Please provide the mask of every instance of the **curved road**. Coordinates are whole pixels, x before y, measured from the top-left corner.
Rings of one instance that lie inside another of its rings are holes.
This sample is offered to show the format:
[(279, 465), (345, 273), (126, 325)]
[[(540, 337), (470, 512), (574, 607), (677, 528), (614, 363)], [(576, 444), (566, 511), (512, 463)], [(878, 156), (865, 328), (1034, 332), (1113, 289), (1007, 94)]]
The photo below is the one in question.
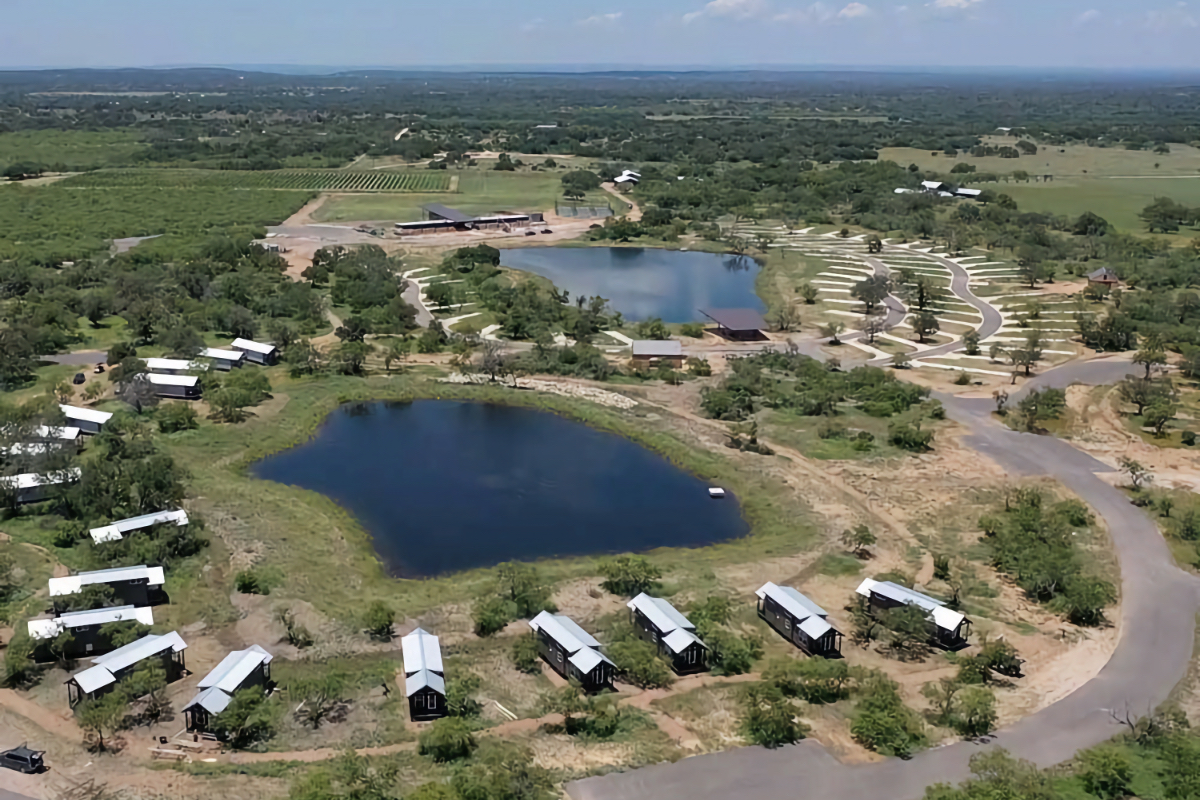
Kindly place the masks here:
[[(681, 762), (583, 780), (566, 786), (574, 800), (658, 800), (687, 797), (691, 800), (793, 800), (800, 794), (830, 800), (906, 800), (920, 797), (928, 785), (967, 778), (969, 758), (989, 746), (1001, 747), (1044, 768), (1065, 761), (1078, 751), (1102, 742), (1119, 731), (1111, 713), (1144, 715), (1166, 700), (1187, 671), (1192, 654), (1197, 611), (1200, 606), (1200, 582), (1177, 568), (1154, 522), (1127, 501), (1125, 495), (1095, 475), (1112, 469), (1058, 439), (1014, 432), (990, 420), (991, 402), (943, 397), (949, 415), (971, 431), (964, 441), (1017, 476), (1052, 476), (1088, 503), (1107, 524), (1121, 569), (1120, 637), (1113, 655), (1097, 676), (1067, 697), (993, 735), (986, 743), (963, 742), (923, 752), (908, 761), (894, 760), (868, 765), (842, 765), (814, 741), (774, 750), (753, 747), (685, 759)], [(1075, 363), (1042, 375), (1036, 385), (1057, 386), (1077, 382), (1108, 383), (1133, 370), (1119, 360)]]

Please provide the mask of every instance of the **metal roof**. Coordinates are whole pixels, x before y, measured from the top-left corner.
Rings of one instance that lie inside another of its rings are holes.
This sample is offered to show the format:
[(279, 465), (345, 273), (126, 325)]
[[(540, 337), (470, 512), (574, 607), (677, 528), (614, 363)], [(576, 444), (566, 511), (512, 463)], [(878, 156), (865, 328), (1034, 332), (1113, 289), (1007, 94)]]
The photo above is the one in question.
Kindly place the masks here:
[(211, 687), (200, 692), (182, 708), (186, 710), (196, 706), (200, 706), (213, 715), (218, 714), (225, 710), (232, 701), (232, 696), (215, 687)]
[(215, 348), (207, 348), (202, 351), (200, 355), (210, 358), (225, 360), (237, 361), (242, 360), (245, 356), (244, 352), (237, 350), (226, 350)]
[(834, 628), (823, 618), (816, 616), (812, 616), (798, 624), (800, 630), (812, 639), (818, 639)]
[(971, 197), (976, 197), (982, 195), (982, 190), (965, 188), (959, 188), (956, 192), (957, 195)]
[(116, 683), (116, 679), (112, 672), (102, 666), (93, 666), (74, 675), (70, 680), (77, 684), (85, 694), (90, 694), (105, 686)]
[(188, 370), (196, 367), (197, 365), (190, 361), (179, 359), (157, 358), (147, 358), (145, 362), (149, 370)]
[(410, 675), (423, 670), (429, 670), (440, 674), (444, 672), (440, 649), (439, 638), (418, 627), (413, 632), (401, 638), (403, 664), (406, 675)]
[(607, 663), (614, 666), (613, 662), (597, 650), (589, 647), (585, 647), (569, 657), (568, 661), (577, 668), (585, 675), (589, 673), (598, 665), (602, 663)]
[(130, 644), (104, 655), (92, 659), (93, 664), (104, 667), (112, 673), (116, 673), (144, 660), (170, 650), (174, 653), (186, 649), (187, 645), (176, 631), (161, 635), (148, 635)]
[(679, 629), (688, 630), (694, 630), (695, 626), (670, 603), (664, 599), (652, 597), (642, 592), (627, 603), (627, 607), (640, 611), (663, 635)]
[(257, 645), (252, 645), (246, 649), (229, 653), (223, 660), (198, 683), (198, 687), (202, 689), (214, 687), (230, 695), (234, 694), (248, 677), (263, 664), (268, 664), (273, 660), (273, 656), (263, 648)]
[(797, 620), (803, 620), (814, 616), (823, 618), (828, 616), (827, 612), (804, 595), (793, 588), (789, 587), (779, 586), (772, 582), (768, 582), (756, 592), (756, 597), (763, 598), (769, 597), (783, 608)]
[(465, 213), (457, 209), (451, 208), (442, 204), (434, 203), (422, 205), (422, 209), (432, 215), (457, 223), (465, 223), (474, 221), (477, 217)]
[(162, 586), (165, 580), (163, 567), (134, 566), (79, 573), (72, 576), (48, 579), (49, 595), (53, 597), (72, 595), (81, 591), (84, 586), (98, 584), (105, 584), (144, 579), (149, 586)]
[(928, 613), (938, 627), (955, 632), (965, 619), (964, 615), (946, 607), (944, 603), (921, 593), (889, 581), (877, 581), (866, 578), (857, 590), (858, 595), (869, 596), (873, 593), (907, 605), (914, 605)]
[(635, 340), (632, 345), (632, 355), (637, 356), (662, 357), (682, 357), (682, 343), (677, 340)]
[(440, 694), (445, 695), (445, 681), (442, 676), (429, 670), (422, 669), (415, 673), (406, 677), (405, 686), (407, 698), (411, 696), (422, 689), (431, 688)]
[(66, 405), (60, 405), (59, 407), (67, 418), (85, 421), (100, 424), (104, 424), (113, 417), (112, 413)]
[(1087, 277), (1094, 280), (1106, 277), (1110, 278), (1114, 280), (1119, 280), (1118, 276), (1114, 271), (1107, 267), (1103, 267), (1091, 273), (1089, 273)]
[(94, 542), (100, 543), (120, 540), (124, 534), (145, 528), (155, 524), (174, 522), (178, 526), (185, 526), (189, 521), (186, 511), (180, 510), (171, 510), (152, 513), (119, 521), (106, 526), (91, 529), (90, 534)]
[(565, 651), (573, 654), (585, 648), (600, 648), (600, 643), (568, 617), (543, 611), (528, 623), (533, 630), (544, 632), (562, 646)]
[(80, 438), (82, 434), (80, 428), (68, 426), (66, 427), (43, 426), (38, 426), (35, 430), (34, 435), (40, 438), (47, 439), (60, 439), (70, 441)]
[(707, 645), (690, 631), (681, 628), (672, 632), (663, 638), (663, 642), (675, 653), (681, 653), (694, 643), (698, 643), (707, 649)]
[(198, 382), (198, 377), (189, 375), (169, 375), (154, 373), (148, 373), (147, 377), (150, 383), (157, 385), (170, 386), (182, 386), (189, 387), (196, 386)]
[(944, 186), (944, 183), (939, 181), (923, 181), (922, 184), (923, 187), (930, 190), (937, 190)]
[(145, 625), (154, 625), (153, 611), (150, 607), (141, 608), (128, 605), (122, 606), (64, 613), (56, 618), (33, 619), (28, 621), (28, 633), (34, 639), (44, 639), (53, 638), (66, 630), (123, 621), (135, 621)]
[(12, 476), (0, 477), (0, 483), (9, 486), (15, 486), (19, 490), (34, 488), (45, 485), (56, 485), (80, 479), (81, 471), (78, 467), (45, 475), (29, 473)]
[(711, 319), (723, 328), (736, 331), (765, 330), (769, 327), (759, 312), (752, 309), (740, 308), (732, 309), (700, 309), (701, 313)]
[(240, 338), (236, 338), (231, 345), (234, 349), (242, 350), (246, 350), (266, 355), (275, 351), (275, 346), (271, 344), (266, 344)]

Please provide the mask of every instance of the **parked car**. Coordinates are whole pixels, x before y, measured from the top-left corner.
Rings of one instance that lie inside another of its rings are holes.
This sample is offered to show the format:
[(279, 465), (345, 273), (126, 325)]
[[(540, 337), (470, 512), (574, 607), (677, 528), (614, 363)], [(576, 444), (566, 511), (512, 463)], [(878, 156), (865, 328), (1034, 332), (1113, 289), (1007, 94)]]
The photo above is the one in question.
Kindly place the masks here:
[(532, 236), (536, 235), (536, 231), (530, 230), (529, 230), (525, 232), (526, 237), (527, 236)]
[(94, 370), (94, 374), (103, 374), (105, 371), (105, 366), (102, 364), (97, 364)]
[(73, 385), (79, 385), (83, 384), (86, 380), (84, 373), (80, 372), (81, 373), (76, 373), (73, 379)]
[(548, 234), (552, 233), (552, 229), (545, 229), (540, 232), (543, 234)]
[(44, 751), (35, 751), (24, 745), (15, 748), (0, 752), (0, 767), (6, 768), (27, 774), (41, 773), (45, 768), (43, 759)]

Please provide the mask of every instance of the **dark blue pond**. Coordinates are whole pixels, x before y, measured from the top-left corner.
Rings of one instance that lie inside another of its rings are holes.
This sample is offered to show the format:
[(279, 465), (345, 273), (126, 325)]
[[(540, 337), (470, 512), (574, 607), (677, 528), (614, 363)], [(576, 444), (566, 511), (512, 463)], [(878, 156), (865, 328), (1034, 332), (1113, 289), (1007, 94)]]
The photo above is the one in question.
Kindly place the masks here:
[(670, 324), (703, 320), (698, 308), (752, 308), (764, 313), (766, 307), (755, 292), (755, 281), (761, 267), (751, 258), (708, 253), (636, 248), (527, 248), (501, 251), (501, 265), (544, 276), (573, 297), (598, 295), (610, 300), (610, 306), (631, 321), (658, 317)]
[(544, 412), (517, 407), (424, 399), (411, 403), (375, 403), (346, 406), (333, 413), (310, 442), (260, 461), (252, 470), (257, 477), (321, 492), (349, 510), (373, 536), (378, 553), (395, 576), (421, 577), (515, 560), (649, 550), (660, 547), (696, 547), (746, 535), (748, 527), (733, 496), (714, 501), (707, 496), (707, 484), (632, 441)]

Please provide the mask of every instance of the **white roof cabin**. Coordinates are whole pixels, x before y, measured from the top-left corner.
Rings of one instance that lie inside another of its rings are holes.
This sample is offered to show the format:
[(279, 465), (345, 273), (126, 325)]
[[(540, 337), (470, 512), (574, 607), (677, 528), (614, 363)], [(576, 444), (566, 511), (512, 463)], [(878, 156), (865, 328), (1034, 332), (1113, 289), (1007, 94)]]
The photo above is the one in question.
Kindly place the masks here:
[(939, 181), (923, 181), (922, 186), (925, 190), (933, 192), (941, 190), (945, 184)]
[(866, 578), (857, 589), (858, 594), (869, 598), (873, 593), (902, 604), (913, 605), (925, 611), (937, 627), (950, 632), (956, 632), (966, 616), (947, 607), (944, 603), (919, 592), (889, 581), (878, 581)]
[(896, 188), (894, 191), (895, 194), (904, 194), (915, 193), (915, 190), (907, 188)]
[(34, 435), (37, 439), (47, 441), (76, 442), (82, 437), (82, 432), (80, 428), (71, 426), (61, 427), (43, 426), (37, 427), (34, 431)]
[(131, 606), (114, 607), (65, 613), (55, 618), (41, 618), (28, 620), (28, 634), (35, 640), (51, 639), (68, 630), (117, 622), (133, 621), (146, 625), (154, 625), (153, 611), (150, 607), (138, 608)]
[(275, 351), (275, 346), (270, 344), (266, 344), (240, 338), (238, 338), (233, 341), (231, 346), (236, 349), (249, 351), (265, 355), (267, 355)]
[(60, 409), (69, 420), (75, 420), (87, 422), (97, 425), (102, 425), (106, 423), (113, 417), (112, 413), (66, 405), (59, 405)]
[(201, 368), (203, 366), (191, 361), (180, 359), (158, 358), (148, 358), (144, 360), (148, 369), (152, 371), (186, 371)]
[(11, 488), (15, 487), (19, 491), (32, 489), (44, 486), (59, 485), (76, 481), (81, 477), (81, 471), (78, 467), (45, 475), (30, 473), (0, 477), (0, 484)]
[(257, 645), (252, 645), (244, 650), (231, 652), (211, 671), (199, 682), (198, 687), (201, 691), (184, 706), (184, 711), (198, 705), (211, 714), (220, 714), (232, 702), (233, 696), (250, 676), (264, 664), (270, 664), (274, 657), (263, 648)]
[(203, 357), (234, 362), (240, 362), (245, 356), (244, 351), (234, 350), (228, 350), (216, 348), (206, 348), (199, 354)]
[(104, 687), (117, 682), (116, 674), (140, 662), (161, 654), (169, 650), (174, 654), (186, 649), (187, 645), (176, 631), (162, 635), (148, 635), (137, 641), (104, 655), (91, 659), (94, 666), (75, 675), (72, 679), (85, 694), (91, 694)]
[(444, 669), (440, 649), (439, 638), (418, 627), (411, 633), (401, 639), (403, 666), (406, 677), (405, 686), (408, 697), (427, 687), (445, 695)]
[(177, 375), (153, 373), (145, 375), (151, 384), (159, 386), (174, 386), (193, 387), (197, 385), (199, 380), (198, 376), (186, 375)]
[(663, 636), (662, 641), (675, 653), (680, 653), (693, 643), (698, 643), (703, 647), (708, 648), (694, 633), (696, 627), (667, 600), (641, 593), (626, 604), (628, 608), (638, 611), (652, 623)]
[(82, 591), (85, 586), (101, 584), (107, 584), (137, 580), (145, 580), (148, 586), (162, 586), (165, 582), (164, 567), (132, 566), (80, 573), (71, 576), (49, 579), (49, 597), (62, 597), (77, 594)]
[(780, 586), (770, 581), (755, 593), (761, 599), (769, 598), (790, 614), (799, 624), (799, 629), (813, 639), (818, 639), (833, 628), (826, 620), (829, 613), (792, 587)]
[(528, 623), (534, 631), (543, 632), (558, 643), (569, 656), (567, 660), (585, 674), (589, 673), (601, 662), (613, 663), (599, 651), (600, 643), (568, 617), (543, 611)]
[(965, 188), (960, 188), (956, 190), (955, 194), (962, 197), (975, 198), (979, 197), (982, 193), (982, 190)]
[(182, 510), (171, 510), (158, 512), (116, 522), (106, 526), (91, 529), (89, 533), (95, 543), (100, 543), (121, 540), (125, 534), (162, 523), (173, 523), (181, 527), (188, 524), (189, 520), (186, 512)]

